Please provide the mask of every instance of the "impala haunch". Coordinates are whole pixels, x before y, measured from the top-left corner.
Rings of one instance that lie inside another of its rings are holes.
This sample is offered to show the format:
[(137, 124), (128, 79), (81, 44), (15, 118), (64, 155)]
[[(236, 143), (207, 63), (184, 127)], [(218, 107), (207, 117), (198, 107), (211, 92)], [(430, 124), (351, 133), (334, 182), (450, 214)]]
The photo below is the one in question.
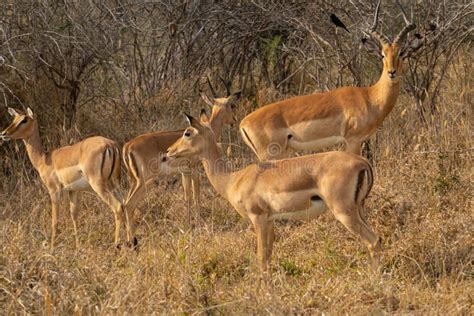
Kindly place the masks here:
[[(123, 221), (123, 206), (120, 200), (120, 194), (116, 186), (119, 182), (121, 162), (119, 148), (115, 142), (103, 137), (91, 137), (72, 145), (59, 148), (49, 152), (44, 152), (42, 146), (37, 122), (30, 108), (26, 113), (22, 113), (9, 107), (8, 111), (13, 117), (13, 121), (0, 135), (1, 140), (19, 139), (23, 140), (30, 160), (33, 166), (38, 172), (50, 196), (52, 207), (52, 223), (51, 248), (54, 247), (56, 236), (58, 211), (61, 197), (67, 193), (70, 201), (70, 211), (73, 224), (76, 243), (76, 247), (80, 247), (77, 233), (77, 215), (80, 191), (94, 191), (112, 210), (115, 216), (115, 245), (118, 245), (120, 238), (120, 231)], [(129, 229), (127, 235), (128, 243), (132, 242)]]
[(233, 172), (223, 163), (212, 127), (187, 115), (190, 125), (179, 140), (167, 150), (170, 159), (200, 159), (211, 184), (220, 195), (227, 199), (242, 217), (249, 218), (255, 227), (259, 260), (262, 270), (267, 269), (272, 252), (274, 239), (274, 219), (305, 219), (316, 218), (328, 208), (332, 213), (350, 232), (359, 237), (368, 248), (373, 265), (377, 266), (381, 244), (379, 238), (371, 229), (361, 215), (363, 203), (371, 189), (373, 181), (372, 168), (367, 160), (351, 153), (343, 152), (331, 152), (259, 163), (250, 165), (238, 171)]
[[(346, 151), (360, 155), (361, 144), (373, 134), (393, 108), (399, 95), (403, 61), (420, 47), (421, 42), (416, 46), (406, 43), (407, 34), (415, 28), (414, 24), (409, 23), (404, 14), (406, 25), (392, 41), (376, 30), (380, 1), (376, 10), (373, 26), (370, 33), (381, 45), (378, 55), (383, 58), (383, 69), (380, 78), (372, 87), (345, 87), (326, 92), (294, 97), (264, 106), (245, 117), (240, 124), (240, 131), (245, 142), (256, 154), (260, 160), (266, 160), (279, 159), (288, 156), (292, 150), (316, 150), (342, 143), (346, 143)], [(369, 49), (373, 48), (368, 40), (364, 40)]]

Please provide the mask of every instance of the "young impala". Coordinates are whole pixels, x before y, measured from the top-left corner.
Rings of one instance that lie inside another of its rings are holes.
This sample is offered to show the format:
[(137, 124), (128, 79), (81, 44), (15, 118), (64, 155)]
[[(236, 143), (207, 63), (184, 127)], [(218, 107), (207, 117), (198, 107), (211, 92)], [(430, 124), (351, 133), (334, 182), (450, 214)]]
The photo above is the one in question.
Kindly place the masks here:
[[(80, 191), (89, 190), (95, 191), (103, 201), (109, 205), (115, 216), (115, 244), (118, 245), (120, 237), (120, 231), (123, 219), (123, 206), (118, 196), (116, 189), (120, 175), (120, 167), (121, 163), (119, 149), (115, 142), (103, 137), (91, 137), (73, 145), (56, 149), (50, 152), (44, 152), (39, 134), (38, 124), (32, 112), (28, 107), (27, 113), (21, 113), (9, 107), (8, 111), (13, 117), (12, 123), (0, 134), (0, 138), (5, 141), (11, 139), (21, 139), (25, 144), (28, 155), (33, 166), (38, 172), (49, 193), (52, 205), (52, 225), (51, 248), (54, 248), (57, 226), (57, 217), (60, 200), (63, 194), (68, 193), (70, 202), (70, 211), (73, 224), (76, 243), (76, 247), (80, 247), (77, 232), (77, 211), (80, 195)], [(129, 243), (131, 236), (127, 234)]]
[[(133, 218), (133, 212), (137, 204), (145, 197), (148, 184), (158, 177), (182, 173), (182, 175), (185, 198), (188, 204), (188, 221), (190, 216), (189, 209), (189, 204), (191, 200), (191, 185), (195, 202), (199, 206), (199, 189), (200, 185), (198, 172), (195, 169), (195, 162), (186, 160), (168, 161), (166, 154), (166, 149), (182, 136), (183, 130), (176, 131), (170, 131), (154, 132), (141, 135), (127, 142), (123, 147), (123, 159), (127, 170), (132, 179), (133, 183), (128, 194), (126, 201), (126, 210), (128, 222), (133, 234), (134, 227)], [(240, 91), (231, 95), (228, 89), (227, 97), (219, 98), (215, 97), (211, 98), (201, 91), (201, 97), (206, 103), (212, 107), (212, 114), (209, 122), (218, 136), (225, 124), (233, 125), (234, 121), (232, 110), (240, 97)], [(211, 89), (214, 95), (214, 91), (211, 85)]]
[(257, 236), (258, 254), (262, 270), (267, 269), (272, 251), (274, 239), (274, 219), (303, 219), (316, 218), (328, 208), (339, 221), (351, 232), (361, 238), (362, 242), (368, 247), (373, 266), (377, 266), (381, 243), (361, 215), (363, 203), (370, 191), (373, 183), (372, 168), (366, 159), (351, 153), (341, 152), (329, 152), (288, 159), (257, 163), (235, 172), (231, 172), (220, 158), (220, 154), (216, 141), (216, 136), (209, 124), (203, 123), (187, 115), (190, 125), (179, 140), (167, 150), (170, 159), (201, 159), (206, 173), (212, 185), (218, 193), (228, 200), (241, 216), (250, 219), (254, 226)]
[[(380, 1), (376, 9), (371, 35), (382, 45), (379, 55), (383, 58), (383, 71), (377, 83), (369, 87), (345, 87), (327, 92), (295, 97), (264, 106), (245, 117), (241, 122), (240, 131), (246, 144), (254, 151), (260, 160), (267, 160), (278, 159), (289, 156), (290, 150), (317, 150), (340, 143), (346, 143), (346, 151), (360, 155), (361, 144), (373, 134), (393, 108), (399, 95), (403, 61), (422, 45), (416, 38), (407, 46), (405, 42), (407, 34), (415, 28), (414, 24), (409, 23), (404, 13), (406, 25), (392, 42), (376, 30)], [(368, 40), (363, 41), (369, 49), (373, 50)]]

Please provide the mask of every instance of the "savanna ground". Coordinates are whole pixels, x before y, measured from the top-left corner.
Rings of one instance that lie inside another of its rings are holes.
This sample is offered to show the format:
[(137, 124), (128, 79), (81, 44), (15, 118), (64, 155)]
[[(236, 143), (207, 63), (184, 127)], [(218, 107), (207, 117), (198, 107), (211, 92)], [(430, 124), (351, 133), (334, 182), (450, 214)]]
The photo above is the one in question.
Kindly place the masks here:
[[(437, 314), (473, 314), (472, 174), (472, 106), (467, 95), (458, 95), (460, 82), (451, 82), (452, 86), (441, 97), (440, 112), (428, 117), (427, 123), (422, 123), (409, 98), (402, 96), (395, 108), (371, 142), (376, 178), (366, 209), (369, 222), (383, 240), (382, 271), (380, 275), (371, 274), (367, 268), (367, 251), (328, 213), (310, 222), (279, 223), (270, 277), (262, 280), (256, 261), (254, 233), (225, 200), (218, 197), (206, 181), (203, 187), (203, 207), (199, 212), (193, 211), (194, 230), (188, 231), (186, 225), (186, 209), (181, 192), (180, 180), (162, 179), (149, 193), (147, 201), (136, 215), (141, 247), (139, 253), (128, 249), (116, 250), (112, 244), (113, 216), (106, 206), (90, 193), (83, 195), (79, 221), (81, 249), (76, 249), (66, 202), (59, 216), (59, 244), (53, 252), (48, 247), (50, 232), (50, 208), (49, 199), (38, 178), (25, 176), (20, 170), (9, 179), (2, 179), (1, 220), (1, 273), (0, 304), (4, 313), (125, 313), (246, 313), (283, 314), (287, 313), (374, 314), (392, 313)], [(230, 134), (224, 133), (223, 142), (228, 142), (229, 134), (235, 144), (232, 148), (232, 159), (248, 160), (251, 155), (233, 128)], [(185, 121), (177, 116), (176, 125), (183, 126)], [(28, 161), (23, 168), (31, 168)]]

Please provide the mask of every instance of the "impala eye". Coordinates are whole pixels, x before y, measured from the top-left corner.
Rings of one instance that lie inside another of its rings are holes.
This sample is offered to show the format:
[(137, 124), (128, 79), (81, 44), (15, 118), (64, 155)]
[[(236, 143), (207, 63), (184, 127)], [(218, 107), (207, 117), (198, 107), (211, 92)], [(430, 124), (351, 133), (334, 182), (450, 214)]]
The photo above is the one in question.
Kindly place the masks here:
[(191, 132), (187, 130), (186, 130), (184, 134), (184, 137), (190, 137), (191, 136)]
[(24, 119), (23, 117), (23, 119), (20, 123), (20, 124), (24, 124), (27, 123), (28, 120), (26, 116)]

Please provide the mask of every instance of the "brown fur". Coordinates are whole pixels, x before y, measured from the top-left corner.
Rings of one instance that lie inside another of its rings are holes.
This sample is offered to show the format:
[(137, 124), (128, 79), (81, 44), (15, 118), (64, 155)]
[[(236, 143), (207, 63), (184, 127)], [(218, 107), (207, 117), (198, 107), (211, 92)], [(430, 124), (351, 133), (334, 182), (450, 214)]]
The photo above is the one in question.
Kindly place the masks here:
[[(383, 69), (380, 79), (375, 85), (368, 87), (344, 87), (327, 92), (290, 98), (264, 106), (246, 116), (239, 125), (245, 141), (261, 160), (280, 159), (289, 156), (289, 150), (293, 149), (289, 139), (302, 144), (308, 143), (312, 150), (318, 150), (329, 145), (333, 145), (341, 139), (345, 141), (347, 151), (360, 154), (361, 143), (373, 134), (393, 108), (398, 97), (399, 91), (399, 83), (403, 61), (398, 56), (399, 46), (395, 44), (384, 44), (382, 50), (385, 57), (383, 61)], [(282, 151), (272, 152), (267, 149), (273, 144), (278, 144)], [(388, 78), (393, 71), (397, 75), (393, 78)], [(327, 139), (320, 144), (313, 141)]]
[[(188, 216), (190, 216), (191, 190), (192, 190), (195, 203), (199, 205), (200, 186), (199, 175), (195, 169), (196, 161), (190, 160), (176, 160), (171, 162), (166, 160), (166, 150), (183, 135), (184, 130), (177, 130), (175, 131), (165, 131), (146, 133), (135, 138), (126, 143), (123, 147), (123, 160), (127, 170), (132, 180), (132, 184), (126, 199), (126, 208), (129, 221), (133, 220), (132, 213), (140, 201), (145, 197), (147, 185), (154, 179), (160, 176), (174, 175), (180, 173), (182, 174), (185, 199), (188, 205)], [(231, 107), (238, 99), (234, 94), (226, 98), (210, 98), (203, 93), (201, 95), (208, 105), (212, 105), (212, 113), (210, 119), (205, 118), (215, 129), (217, 134), (219, 135), (223, 125), (234, 123)], [(133, 230), (134, 222), (128, 224)]]
[[(274, 218), (311, 218), (320, 214), (318, 208), (323, 202), (346, 228), (361, 239), (368, 248), (374, 265), (378, 263), (378, 238), (360, 216), (363, 201), (372, 187), (368, 177), (360, 178), (360, 173), (371, 172), (371, 167), (367, 160), (357, 155), (345, 152), (330, 152), (249, 165), (244, 169), (234, 172), (221, 167), (223, 165), (212, 128), (207, 124), (203, 124), (190, 117), (191, 127), (187, 129), (188, 136), (184, 135), (168, 149), (169, 158), (184, 157), (191, 159), (201, 159), (208, 177), (215, 190), (229, 201), (241, 216), (251, 219), (257, 233), (258, 253), (262, 270), (267, 268), (272, 251), (274, 237), (273, 228)], [(356, 190), (360, 198), (354, 199)], [(313, 199), (317, 196), (322, 200)]]
[(123, 213), (123, 207), (117, 196), (117, 186), (120, 175), (120, 169), (119, 148), (114, 141), (99, 136), (91, 137), (72, 145), (59, 148), (47, 153), (43, 151), (37, 123), (30, 109), (27, 114), (21, 114), (10, 108), (9, 113), (15, 116), (12, 122), (1, 134), (2, 138), (20, 139), (24, 141), (31, 162), (38, 172), (50, 195), (52, 204), (52, 226), (51, 247), (53, 248), (55, 243), (57, 220), (60, 199), (66, 193), (70, 194), (71, 212), (76, 240), (76, 246), (79, 247), (79, 242), (77, 238), (77, 226), (76, 222), (77, 212), (77, 204), (79, 191), (92, 190), (96, 192), (103, 201), (107, 203), (115, 214), (115, 243), (118, 245)]

